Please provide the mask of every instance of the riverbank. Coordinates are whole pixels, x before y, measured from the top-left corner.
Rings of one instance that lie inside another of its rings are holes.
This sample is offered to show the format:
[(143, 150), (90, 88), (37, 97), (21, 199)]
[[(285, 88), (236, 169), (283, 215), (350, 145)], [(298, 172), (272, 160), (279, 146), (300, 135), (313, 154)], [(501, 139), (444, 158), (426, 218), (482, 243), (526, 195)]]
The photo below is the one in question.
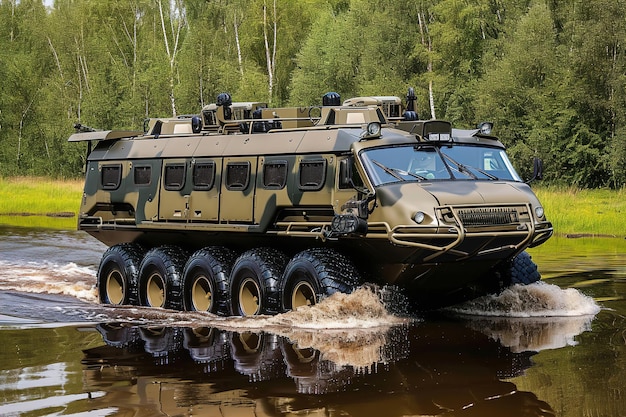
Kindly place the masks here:
[(27, 227), (36, 227), (71, 230), (76, 228), (77, 218), (83, 186), (83, 181), (79, 179), (67, 180), (58, 180), (40, 177), (13, 177), (9, 178), (0, 178), (0, 224)]
[[(73, 229), (76, 225), (83, 184), (82, 180), (58, 180), (36, 177), (17, 177), (15, 178), (0, 178), (0, 223), (21, 226), (40, 227), (62, 229), (66, 228)], [(544, 206), (546, 214), (553, 225), (557, 235), (573, 238), (582, 237), (605, 237), (626, 238), (626, 190), (615, 191), (609, 190), (580, 190), (573, 188), (536, 187), (535, 191)]]

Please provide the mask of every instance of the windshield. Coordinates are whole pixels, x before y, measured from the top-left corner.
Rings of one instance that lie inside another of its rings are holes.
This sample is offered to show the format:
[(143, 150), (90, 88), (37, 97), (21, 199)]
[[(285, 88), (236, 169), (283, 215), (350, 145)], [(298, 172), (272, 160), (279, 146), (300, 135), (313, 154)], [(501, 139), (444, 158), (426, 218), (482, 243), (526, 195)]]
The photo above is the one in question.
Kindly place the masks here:
[(456, 144), (452, 146), (437, 147), (432, 145), (401, 146), (369, 149), (360, 152), (360, 158), (367, 172), (375, 186), (396, 182), (409, 181), (451, 180), (504, 180), (521, 181), (505, 153), (502, 149), (483, 146), (462, 145)]

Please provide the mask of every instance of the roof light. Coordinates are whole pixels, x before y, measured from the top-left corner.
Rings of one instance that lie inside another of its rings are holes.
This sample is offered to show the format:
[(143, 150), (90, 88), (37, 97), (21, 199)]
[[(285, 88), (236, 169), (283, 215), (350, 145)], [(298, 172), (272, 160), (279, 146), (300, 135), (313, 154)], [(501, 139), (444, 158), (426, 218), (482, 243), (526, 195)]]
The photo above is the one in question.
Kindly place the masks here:
[(445, 133), (436, 132), (432, 132), (428, 134), (428, 141), (439, 142), (448, 142), (452, 139), (450, 133), (444, 132)]
[(371, 122), (367, 124), (366, 131), (362, 132), (361, 137), (360, 135), (361, 139), (368, 139), (377, 138), (381, 136), (381, 124), (378, 122)]
[(491, 135), (492, 130), (493, 126), (493, 122), (483, 122), (479, 124), (478, 124), (477, 128), (478, 128), (481, 134), (486, 135)]

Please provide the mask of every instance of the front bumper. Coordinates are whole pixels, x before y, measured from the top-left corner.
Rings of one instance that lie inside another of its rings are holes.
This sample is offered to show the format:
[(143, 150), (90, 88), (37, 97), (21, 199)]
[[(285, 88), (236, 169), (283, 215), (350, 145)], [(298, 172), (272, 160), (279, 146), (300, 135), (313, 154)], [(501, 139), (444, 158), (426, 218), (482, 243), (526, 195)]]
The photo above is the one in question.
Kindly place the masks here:
[(385, 223), (370, 223), (368, 237), (385, 237), (395, 245), (409, 248), (422, 249), (421, 262), (451, 262), (477, 258), (509, 259), (529, 247), (539, 246), (553, 235), (552, 223), (545, 221), (535, 221), (529, 204), (519, 204), (484, 207), (478, 206), (442, 206), (434, 209), (439, 225), (399, 225), (392, 227)]

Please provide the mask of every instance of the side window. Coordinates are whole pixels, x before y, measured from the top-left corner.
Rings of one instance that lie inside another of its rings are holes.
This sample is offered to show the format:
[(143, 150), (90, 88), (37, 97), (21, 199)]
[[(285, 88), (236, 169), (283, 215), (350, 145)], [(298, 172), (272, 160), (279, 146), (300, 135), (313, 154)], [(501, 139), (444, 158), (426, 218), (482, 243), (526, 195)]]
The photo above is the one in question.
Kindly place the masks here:
[(103, 189), (108, 190), (115, 190), (119, 188), (121, 182), (121, 178), (122, 168), (121, 164), (117, 164), (113, 165), (103, 165), (101, 169), (101, 184)]
[(195, 163), (193, 171), (193, 182), (194, 190), (208, 190), (212, 189), (214, 184), (215, 178), (215, 163), (211, 161), (212, 162), (207, 162)]
[(134, 181), (135, 185), (149, 185), (151, 182), (151, 166), (134, 166)]
[(288, 165), (287, 161), (272, 161), (264, 163), (263, 174), (263, 184), (264, 188), (269, 189), (281, 189), (285, 187), (287, 178), (288, 169)]
[(250, 175), (250, 162), (235, 162), (233, 163), (228, 163), (226, 169), (226, 176), (225, 185), (228, 190), (245, 190), (248, 186)]
[(176, 191), (180, 190), (184, 187), (185, 177), (185, 164), (167, 164), (165, 167), (165, 171), (164, 186), (166, 190), (172, 191)]
[(299, 189), (306, 191), (317, 191), (324, 187), (326, 172), (326, 159), (321, 159), (319, 160), (304, 160), (300, 162), (299, 171)]

